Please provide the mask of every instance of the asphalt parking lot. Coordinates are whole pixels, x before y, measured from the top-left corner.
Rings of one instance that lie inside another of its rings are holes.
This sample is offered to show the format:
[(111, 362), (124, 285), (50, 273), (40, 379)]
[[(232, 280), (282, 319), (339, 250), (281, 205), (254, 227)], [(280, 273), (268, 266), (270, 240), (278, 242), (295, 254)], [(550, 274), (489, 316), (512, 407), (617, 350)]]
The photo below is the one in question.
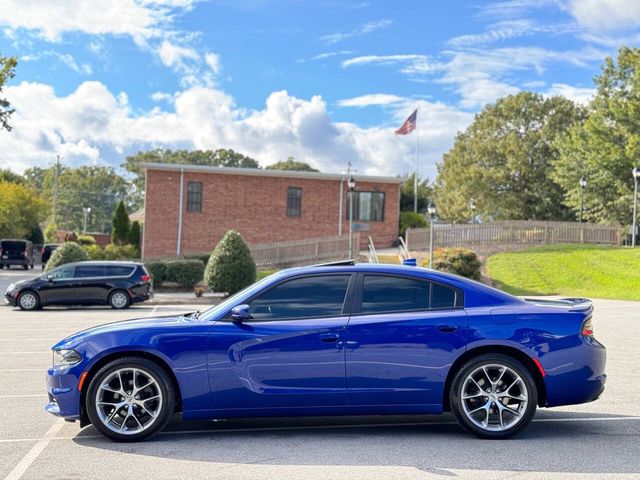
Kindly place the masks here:
[[(478, 440), (461, 431), (449, 415), (438, 416), (277, 419), (242, 421), (172, 422), (166, 431), (146, 443), (116, 444), (99, 435), (92, 426), (81, 430), (77, 424), (68, 424), (45, 413), (44, 373), (51, 361), (50, 345), (67, 335), (90, 326), (123, 319), (191, 311), (203, 306), (137, 306), (125, 312), (102, 308), (52, 308), (30, 313), (0, 305), (0, 479), (100, 478), (173, 479), (182, 478), (259, 479), (420, 479), (450, 477), (481, 479), (508, 478), (560, 479), (569, 478), (640, 478), (640, 356), (638, 345), (640, 302), (596, 301), (595, 334), (608, 348), (608, 384), (602, 399), (590, 404), (539, 411), (531, 425), (517, 438), (505, 441)], [(0, 276), (6, 284), (6, 270)]]

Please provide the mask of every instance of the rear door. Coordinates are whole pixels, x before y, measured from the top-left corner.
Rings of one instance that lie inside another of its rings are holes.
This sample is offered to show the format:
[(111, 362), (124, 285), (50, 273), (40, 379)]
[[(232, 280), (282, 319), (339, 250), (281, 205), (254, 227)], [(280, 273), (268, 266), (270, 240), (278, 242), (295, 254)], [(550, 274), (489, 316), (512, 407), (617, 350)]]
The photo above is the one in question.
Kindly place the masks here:
[(349, 286), (352, 279), (355, 287), (355, 274), (337, 274), (307, 275), (285, 280), (260, 293), (248, 302), (252, 319), (238, 323), (230, 318), (216, 322), (209, 340), (208, 358), (209, 376), (212, 393), (211, 404), (213, 410), (241, 410), (250, 413), (253, 409), (261, 414), (286, 413), (285, 408), (299, 409), (304, 407), (306, 412), (344, 406), (347, 402), (343, 339), (348, 318)]
[(96, 303), (103, 299), (106, 282), (105, 273), (105, 266), (97, 264), (86, 264), (76, 266), (74, 276), (76, 280), (75, 285), (75, 297), (79, 302)]
[(419, 411), (440, 411), (444, 384), (450, 364), (465, 350), (467, 330), (467, 316), (463, 308), (462, 292), (451, 287), (416, 277), (373, 274), (359, 274), (352, 315), (346, 331), (346, 371), (350, 405), (373, 408), (384, 405), (401, 409), (413, 405)]

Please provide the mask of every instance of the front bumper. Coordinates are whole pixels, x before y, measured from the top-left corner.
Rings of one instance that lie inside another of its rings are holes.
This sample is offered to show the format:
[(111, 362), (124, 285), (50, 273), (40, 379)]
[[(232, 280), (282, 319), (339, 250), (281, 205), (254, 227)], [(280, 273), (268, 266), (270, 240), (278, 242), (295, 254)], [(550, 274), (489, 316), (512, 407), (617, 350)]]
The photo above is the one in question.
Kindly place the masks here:
[(52, 367), (47, 370), (46, 377), (46, 388), (49, 402), (44, 408), (48, 413), (68, 419), (76, 420), (80, 418), (80, 392), (77, 387), (81, 372), (77, 372), (74, 368), (62, 368)]
[(5, 303), (10, 305), (12, 306), (16, 306), (17, 304), (17, 291), (14, 291), (10, 292), (5, 292), (4, 296), (5, 300)]

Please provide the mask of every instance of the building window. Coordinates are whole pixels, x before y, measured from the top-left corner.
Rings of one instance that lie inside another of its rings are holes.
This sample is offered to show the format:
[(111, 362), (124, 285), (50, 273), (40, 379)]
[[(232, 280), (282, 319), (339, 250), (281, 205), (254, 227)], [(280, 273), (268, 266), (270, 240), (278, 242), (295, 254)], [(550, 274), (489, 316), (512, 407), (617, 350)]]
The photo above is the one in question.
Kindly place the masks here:
[(294, 187), (289, 187), (287, 193), (287, 217), (301, 217), (301, 211), (302, 188)]
[(202, 212), (202, 182), (192, 182), (188, 182), (187, 195), (187, 212)]
[(353, 196), (353, 221), (384, 221), (384, 208), (385, 196), (384, 192), (357, 192), (348, 192), (346, 214), (347, 221), (349, 219), (351, 206), (351, 196)]

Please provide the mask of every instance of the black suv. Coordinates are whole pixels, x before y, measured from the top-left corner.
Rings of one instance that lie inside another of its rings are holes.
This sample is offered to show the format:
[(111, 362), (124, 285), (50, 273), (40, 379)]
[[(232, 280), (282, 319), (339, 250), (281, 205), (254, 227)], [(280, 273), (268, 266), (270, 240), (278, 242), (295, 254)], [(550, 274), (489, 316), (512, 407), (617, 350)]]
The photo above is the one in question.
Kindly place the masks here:
[(2, 239), (0, 242), (0, 269), (14, 265), (22, 266), (25, 270), (34, 266), (33, 247), (32, 242), (27, 240), (9, 239)]
[(44, 270), (45, 266), (54, 250), (58, 248), (60, 244), (44, 244), (41, 250), (41, 257), (42, 269)]
[(136, 262), (106, 261), (88, 261), (62, 265), (37, 278), (14, 283), (9, 286), (5, 293), (6, 302), (25, 310), (34, 310), (46, 305), (109, 305), (115, 309), (126, 309), (132, 304), (152, 298), (153, 293), (151, 276), (143, 264)]

